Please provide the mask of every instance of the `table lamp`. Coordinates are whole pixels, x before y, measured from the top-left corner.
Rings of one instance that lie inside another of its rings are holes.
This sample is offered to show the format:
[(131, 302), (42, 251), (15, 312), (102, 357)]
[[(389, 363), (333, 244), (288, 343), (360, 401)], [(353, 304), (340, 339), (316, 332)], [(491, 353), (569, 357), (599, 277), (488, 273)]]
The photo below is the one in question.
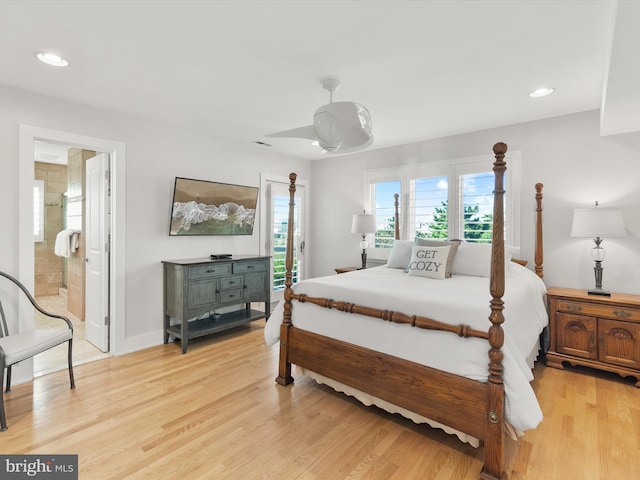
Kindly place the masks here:
[(372, 233), (376, 233), (376, 228), (375, 215), (363, 213), (363, 214), (353, 214), (351, 233), (358, 233), (362, 235), (362, 240), (359, 245), (362, 249), (361, 257), (362, 263), (361, 269), (366, 268), (366, 263), (367, 259), (366, 248), (368, 247), (368, 243), (366, 240), (366, 235)]
[(595, 247), (591, 251), (592, 258), (595, 262), (594, 272), (595, 274), (595, 289), (588, 290), (588, 294), (610, 296), (610, 292), (602, 289), (602, 279), (603, 273), (602, 262), (605, 258), (606, 254), (605, 250), (601, 245), (602, 241), (602, 237), (622, 237), (626, 236), (625, 228), (621, 211), (614, 208), (599, 208), (597, 200), (594, 208), (576, 209), (574, 211), (571, 233), (571, 237), (590, 237), (594, 238)]

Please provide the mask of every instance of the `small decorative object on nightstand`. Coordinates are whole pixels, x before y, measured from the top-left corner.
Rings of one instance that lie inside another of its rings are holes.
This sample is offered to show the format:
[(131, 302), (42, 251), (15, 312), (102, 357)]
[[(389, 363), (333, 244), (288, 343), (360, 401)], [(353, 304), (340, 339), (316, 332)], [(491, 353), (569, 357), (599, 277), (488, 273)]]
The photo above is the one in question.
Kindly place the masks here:
[(640, 387), (640, 295), (620, 294), (613, 293), (609, 296), (593, 296), (582, 290), (553, 287), (547, 293), (549, 308), (550, 348), (546, 355), (548, 366), (562, 369), (565, 361), (571, 364), (590, 367), (616, 373), (624, 377), (629, 376), (636, 378), (636, 387)]

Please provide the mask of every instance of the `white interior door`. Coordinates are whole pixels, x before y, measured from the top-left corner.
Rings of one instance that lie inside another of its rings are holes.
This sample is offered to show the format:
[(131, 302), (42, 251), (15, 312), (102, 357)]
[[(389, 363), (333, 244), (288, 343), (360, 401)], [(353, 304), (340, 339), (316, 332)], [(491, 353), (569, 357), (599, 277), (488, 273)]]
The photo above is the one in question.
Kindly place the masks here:
[(102, 153), (86, 161), (85, 248), (85, 320), (86, 340), (94, 345), (103, 352), (109, 351), (109, 304), (108, 300), (109, 270), (109, 210), (110, 206), (109, 197), (110, 193), (109, 182), (109, 154)]
[[(282, 300), (283, 295), (286, 269), (285, 268), (286, 245), (288, 230), (289, 193), (289, 184), (275, 181), (267, 181), (266, 188), (267, 222), (265, 241), (266, 254), (271, 256), (272, 261), (271, 276), (271, 283), (272, 287), (271, 300), (273, 302)], [(304, 202), (306, 190), (304, 185), (298, 184), (296, 188), (294, 214), (294, 247), (293, 283), (303, 279), (305, 264), (304, 260), (305, 252), (305, 244), (304, 233), (305, 229), (304, 210)]]

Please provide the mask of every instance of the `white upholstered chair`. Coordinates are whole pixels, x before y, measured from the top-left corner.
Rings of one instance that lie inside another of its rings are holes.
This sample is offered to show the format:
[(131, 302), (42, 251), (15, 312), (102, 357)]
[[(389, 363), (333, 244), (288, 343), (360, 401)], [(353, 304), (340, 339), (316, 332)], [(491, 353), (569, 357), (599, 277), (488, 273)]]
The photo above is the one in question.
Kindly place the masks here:
[[(13, 334), (9, 334), (4, 308), (0, 297), (0, 371), (4, 377), (4, 369), (7, 371), (5, 392), (9, 392), (11, 385), (11, 369), (14, 364), (25, 360), (63, 343), (68, 341), (68, 365), (71, 389), (75, 387), (72, 365), (73, 324), (65, 317), (47, 312), (41, 308), (21, 282), (0, 270), (0, 275), (14, 284), (24, 293), (34, 308), (44, 315), (51, 318), (57, 318), (66, 323), (66, 327), (62, 329), (55, 329), (37, 330)], [(0, 387), (0, 431), (6, 431), (7, 425), (4, 404), (4, 394)]]

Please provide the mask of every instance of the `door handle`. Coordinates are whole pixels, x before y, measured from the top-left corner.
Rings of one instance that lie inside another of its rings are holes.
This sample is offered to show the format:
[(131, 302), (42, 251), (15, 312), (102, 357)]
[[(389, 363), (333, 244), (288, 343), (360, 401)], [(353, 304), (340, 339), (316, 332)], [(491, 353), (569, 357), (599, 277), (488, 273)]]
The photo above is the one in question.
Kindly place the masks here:
[(306, 244), (306, 243), (304, 240), (300, 242), (300, 247), (299, 247), (301, 252), (303, 252), (305, 248)]

